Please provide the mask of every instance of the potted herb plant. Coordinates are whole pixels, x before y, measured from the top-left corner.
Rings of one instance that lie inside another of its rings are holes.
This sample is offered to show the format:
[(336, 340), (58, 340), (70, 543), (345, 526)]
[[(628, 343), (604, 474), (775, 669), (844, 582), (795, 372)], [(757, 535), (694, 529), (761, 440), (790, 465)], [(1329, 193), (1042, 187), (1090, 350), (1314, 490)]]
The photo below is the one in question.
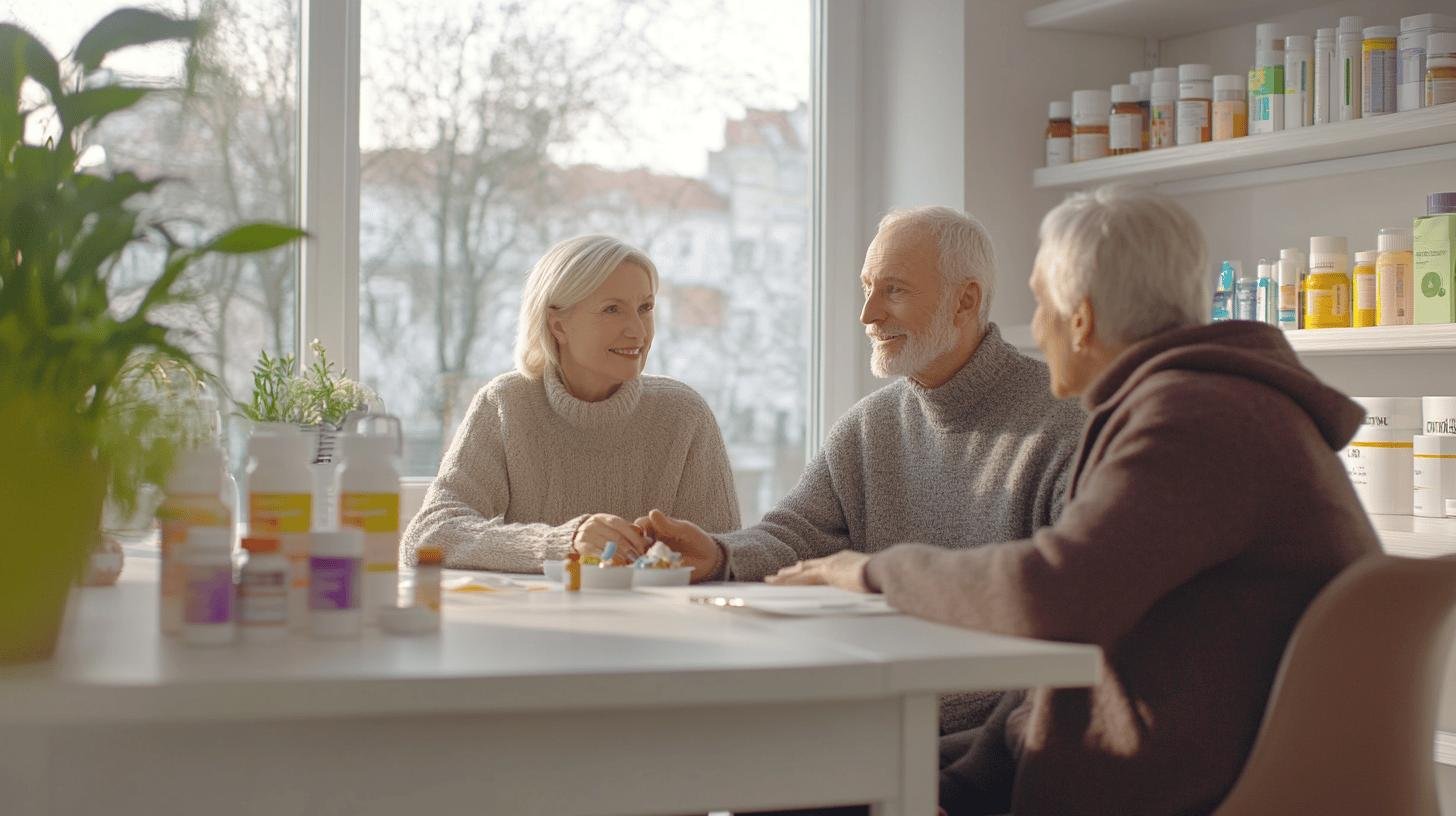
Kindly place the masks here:
[(329, 359), (322, 343), (316, 339), (309, 345), (315, 360), (300, 372), (293, 355), (274, 357), (263, 351), (253, 369), (253, 390), (250, 402), (238, 404), (239, 413), (254, 424), (279, 423), (299, 426), (304, 432), (316, 434), (313, 464), (330, 464), (337, 434), (352, 417), (368, 412), (378, 398), (372, 390), (350, 378)]
[[(139, 484), (163, 477), (171, 462), (173, 420), (161, 405), (125, 404), (125, 369), (141, 357), (161, 358), (197, 372), (199, 367), (159, 320), (158, 310), (179, 300), (188, 267), (209, 254), (242, 254), (272, 249), (300, 238), (301, 230), (280, 224), (252, 223), (229, 229), (202, 243), (180, 243), (160, 221), (144, 217), (135, 201), (163, 182), (131, 172), (82, 168), (78, 159), (89, 131), (105, 117), (132, 107), (161, 88), (125, 84), (100, 68), (107, 55), (124, 47), (179, 40), (194, 46), (204, 30), (203, 22), (133, 8), (109, 13), (83, 36), (65, 65), (23, 27), (0, 23), (0, 89), (9, 101), (0, 105), (0, 424), (0, 604), (0, 664), (42, 659), (53, 652), (69, 589), (95, 539), (107, 489), (123, 507), (134, 501)], [(113, 301), (108, 276), (116, 259), (140, 241), (159, 247), (165, 256), (157, 274), (137, 300)], [(58, 129), (44, 144), (26, 142), (27, 124), (52, 117)], [(45, 102), (34, 106), (21, 92), (28, 81), (45, 92)]]

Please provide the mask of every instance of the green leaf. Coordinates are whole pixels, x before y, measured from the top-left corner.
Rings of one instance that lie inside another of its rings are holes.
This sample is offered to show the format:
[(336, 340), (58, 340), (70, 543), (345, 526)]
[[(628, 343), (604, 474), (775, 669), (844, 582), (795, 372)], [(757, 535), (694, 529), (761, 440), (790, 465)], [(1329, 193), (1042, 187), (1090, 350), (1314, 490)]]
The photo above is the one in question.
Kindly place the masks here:
[(306, 232), (298, 228), (271, 222), (256, 222), (236, 227), (218, 236), (199, 249), (203, 252), (229, 254), (245, 254), (274, 249), (306, 236)]
[(64, 129), (69, 132), (84, 124), (98, 122), (108, 115), (129, 108), (154, 91), (147, 88), (115, 85), (94, 88), (63, 96), (56, 100), (56, 107)]
[(28, 76), (44, 87), (53, 101), (63, 96), (58, 62), (45, 46), (24, 28), (9, 23), (0, 25), (0, 90), (18, 86), (19, 80)]
[(75, 51), (76, 62), (88, 73), (97, 69), (108, 54), (126, 47), (144, 45), (161, 41), (182, 40), (195, 41), (203, 31), (200, 20), (176, 18), (162, 13), (134, 8), (123, 8), (108, 14), (83, 36)]

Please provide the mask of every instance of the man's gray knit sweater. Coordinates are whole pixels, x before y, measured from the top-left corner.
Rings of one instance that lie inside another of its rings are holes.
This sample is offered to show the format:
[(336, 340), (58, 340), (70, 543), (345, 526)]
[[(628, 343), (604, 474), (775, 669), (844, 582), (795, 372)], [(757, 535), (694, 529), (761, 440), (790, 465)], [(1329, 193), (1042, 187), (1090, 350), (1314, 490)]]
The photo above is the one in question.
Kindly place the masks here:
[[(714, 536), (728, 551), (729, 569), (733, 580), (758, 580), (800, 560), (821, 557), (846, 549), (874, 553), (908, 540), (955, 548), (1022, 539), (1053, 522), (1059, 513), (1085, 416), (1075, 400), (1056, 400), (1050, 393), (1047, 365), (1021, 354), (1003, 339), (993, 323), (969, 362), (950, 380), (936, 389), (925, 389), (903, 378), (865, 397), (835, 423), (821, 452), (810, 462), (796, 487), (755, 527)], [(956, 704), (943, 706), (942, 729), (947, 731), (969, 726), (985, 713), (992, 698), (973, 694), (974, 700), (957, 695)]]

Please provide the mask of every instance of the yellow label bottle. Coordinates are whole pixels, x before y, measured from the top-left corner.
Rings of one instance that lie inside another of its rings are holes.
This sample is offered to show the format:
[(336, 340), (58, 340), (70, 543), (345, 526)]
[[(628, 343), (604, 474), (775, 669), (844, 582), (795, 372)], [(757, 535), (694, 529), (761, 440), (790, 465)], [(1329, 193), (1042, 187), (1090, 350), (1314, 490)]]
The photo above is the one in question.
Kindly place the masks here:
[(1333, 236), (1312, 237), (1308, 264), (1309, 274), (1305, 281), (1306, 299), (1305, 329), (1336, 328), (1352, 327), (1352, 302), (1351, 283), (1346, 238)]
[(1352, 327), (1371, 327), (1377, 325), (1378, 290), (1377, 285), (1376, 266), (1377, 252), (1373, 251), (1356, 252), (1356, 261), (1353, 273), (1353, 300)]
[(186, 545), (189, 530), (194, 527), (208, 527), (230, 529), (231, 521), (229, 509), (222, 499), (224, 460), (221, 450), (213, 448), (179, 450), (166, 484), (165, 498), (157, 512), (161, 535), (160, 541), (161, 557), (159, 624), (163, 634), (176, 635), (182, 631), (185, 588), (185, 566), (180, 557)]
[(298, 431), (282, 426), (255, 432), (249, 442), (250, 457), (248, 487), (249, 536), (279, 539), (281, 551), (290, 564), (289, 607), (289, 625), (295, 629), (307, 627), (309, 574), (309, 544), (313, 507), (313, 482), (308, 463), (313, 449)]

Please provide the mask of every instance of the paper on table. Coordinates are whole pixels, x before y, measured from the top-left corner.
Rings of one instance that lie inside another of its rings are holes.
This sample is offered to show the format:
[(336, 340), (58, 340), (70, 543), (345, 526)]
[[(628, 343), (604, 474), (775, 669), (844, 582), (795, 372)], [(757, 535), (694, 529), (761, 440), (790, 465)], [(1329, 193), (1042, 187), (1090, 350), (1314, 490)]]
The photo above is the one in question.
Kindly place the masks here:
[(868, 595), (850, 592), (827, 586), (776, 586), (754, 583), (730, 583), (704, 586), (639, 590), (672, 597), (680, 597), (689, 602), (731, 609), (745, 609), (774, 615), (804, 617), (813, 616), (894, 614), (883, 595)]

